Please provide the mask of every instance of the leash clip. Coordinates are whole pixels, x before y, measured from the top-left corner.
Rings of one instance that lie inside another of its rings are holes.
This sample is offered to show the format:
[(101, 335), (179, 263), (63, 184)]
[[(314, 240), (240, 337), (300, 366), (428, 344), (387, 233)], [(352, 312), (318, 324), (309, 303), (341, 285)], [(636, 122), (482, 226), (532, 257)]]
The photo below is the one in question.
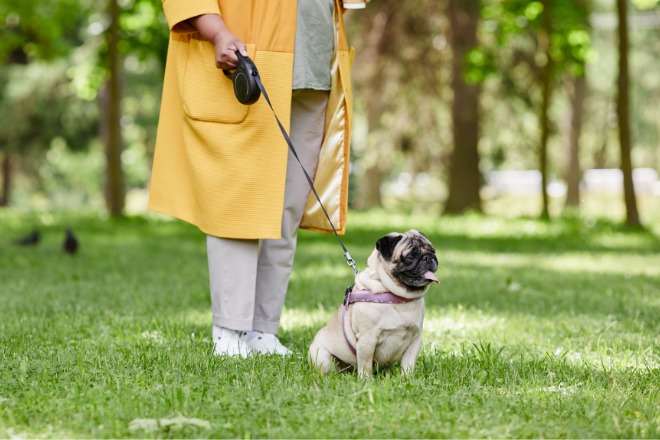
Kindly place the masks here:
[(351, 269), (352, 267), (355, 274), (356, 275), (360, 274), (359, 273), (356, 263), (347, 250), (344, 254), (344, 256), (349, 267), (350, 265)]

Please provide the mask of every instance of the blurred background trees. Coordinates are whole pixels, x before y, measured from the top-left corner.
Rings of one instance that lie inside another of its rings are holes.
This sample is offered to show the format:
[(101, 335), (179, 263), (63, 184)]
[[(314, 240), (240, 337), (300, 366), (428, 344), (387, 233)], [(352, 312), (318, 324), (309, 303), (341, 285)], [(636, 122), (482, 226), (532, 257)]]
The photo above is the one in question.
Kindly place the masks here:
[[(530, 208), (523, 212), (549, 217), (565, 210), (592, 209), (584, 193), (595, 194), (594, 188), (614, 187), (628, 224), (640, 224), (645, 209), (636, 210), (640, 196), (659, 204), (658, 185), (632, 187), (636, 177), (660, 168), (660, 7), (657, 0), (372, 0), (365, 10), (346, 13), (350, 38), (357, 51), (354, 67), (355, 103), (351, 205), (358, 210), (373, 207), (453, 213), (508, 210), (511, 193)], [(0, 205), (36, 209), (103, 209), (114, 215), (144, 211), (157, 121), (168, 30), (159, 0), (54, 0), (47, 2), (4, 0), (0, 5), (0, 174)], [(592, 174), (593, 169), (610, 170)]]
[(105, 206), (111, 214), (119, 215), (124, 211), (125, 185), (132, 189), (145, 188), (148, 181), (150, 153), (154, 141), (160, 93), (159, 84), (166, 52), (168, 31), (159, 2), (147, 0), (125, 2), (92, 0), (75, 1), (61, 0), (46, 2), (9, 0), (0, 4), (0, 60), (2, 67), (0, 79), (0, 153), (3, 163), (1, 204), (70, 208)]

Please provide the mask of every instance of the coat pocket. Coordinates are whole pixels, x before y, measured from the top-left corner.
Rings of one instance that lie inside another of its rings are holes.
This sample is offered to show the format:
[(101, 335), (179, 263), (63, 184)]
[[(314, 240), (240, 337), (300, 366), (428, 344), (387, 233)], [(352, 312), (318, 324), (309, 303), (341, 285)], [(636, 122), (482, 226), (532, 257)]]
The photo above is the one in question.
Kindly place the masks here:
[[(214, 46), (209, 42), (192, 38), (190, 42), (189, 51), (183, 82), (182, 97), (185, 114), (192, 119), (208, 122), (236, 124), (244, 121), (249, 111), (249, 106), (241, 104), (235, 96), (232, 81), (223, 74), (222, 70), (215, 67), (215, 59)], [(254, 57), (255, 45), (247, 45), (249, 56)]]

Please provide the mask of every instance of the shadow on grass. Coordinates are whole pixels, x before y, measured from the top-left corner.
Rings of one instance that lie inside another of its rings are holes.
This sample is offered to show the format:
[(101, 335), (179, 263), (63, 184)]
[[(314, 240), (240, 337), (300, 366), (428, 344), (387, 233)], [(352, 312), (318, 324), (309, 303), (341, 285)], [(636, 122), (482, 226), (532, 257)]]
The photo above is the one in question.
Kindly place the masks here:
[[(405, 217), (382, 220), (381, 214), (359, 213), (343, 239), (361, 270), (377, 239), (396, 229), (418, 228), (427, 234), (438, 250), (440, 286), (432, 286), (427, 296), (427, 309), (439, 313), (459, 307), (507, 316), (545, 317), (566, 314), (639, 321), (651, 328), (658, 328), (657, 318), (660, 314), (660, 303), (656, 300), (659, 276), (652, 270), (660, 250), (660, 240), (647, 231), (629, 232), (622, 226), (603, 220), (589, 223), (573, 217), (544, 223), (534, 219), (501, 219), (478, 216), (426, 218)], [(97, 295), (99, 302), (115, 307), (125, 304), (139, 310), (161, 304), (210, 310), (204, 235), (194, 227), (183, 222), (139, 217), (108, 219), (102, 217), (60, 214), (46, 222), (40, 217), (3, 220), (8, 237), (19, 236), (38, 222), (44, 233), (44, 242), (34, 249), (8, 248), (10, 252), (0, 254), (0, 274), (8, 280), (9, 291), (21, 292), (27, 288), (35, 292), (64, 292), (74, 305), (74, 299)], [(345, 264), (341, 249), (332, 235), (301, 231), (296, 262), (286, 304), (309, 312), (320, 309), (334, 310), (342, 301), (345, 288), (353, 282), (352, 270)], [(71, 224), (81, 240), (81, 252), (72, 260), (61, 253), (60, 246), (64, 226)], [(579, 260), (593, 260), (589, 269), (577, 269), (569, 266)], [(561, 260), (573, 261), (563, 268)], [(646, 264), (651, 268), (648, 274), (643, 273)], [(151, 300), (135, 299), (136, 294)]]
[[(648, 254), (660, 252), (660, 237), (645, 229), (631, 229), (623, 225), (606, 220), (587, 221), (570, 217), (547, 221), (530, 218), (505, 219), (480, 216), (457, 217), (453, 216), (438, 217), (438, 222), (430, 224), (426, 222), (418, 226), (412, 222), (397, 232), (402, 232), (406, 229), (419, 229), (434, 242), (439, 252), (454, 250), (494, 253), (513, 252), (530, 255), (557, 252), (585, 252), (593, 254), (605, 252), (633, 252), (637, 254)], [(355, 247), (361, 250), (372, 249), (377, 239), (393, 231), (392, 227), (374, 226), (364, 220), (351, 225), (343, 239), (351, 252)], [(301, 231), (305, 241), (312, 243), (336, 243), (336, 239), (332, 236)]]
[[(461, 277), (441, 276), (442, 286), (432, 286), (425, 298), (427, 311), (435, 310), (440, 313), (444, 310), (461, 309), (505, 316), (523, 316), (547, 318), (554, 316), (589, 316), (595, 318), (644, 323), (651, 329), (659, 327), (657, 319), (660, 314), (660, 305), (657, 300), (657, 279), (648, 278), (633, 282), (620, 276), (595, 275), (587, 279), (581, 274), (568, 275), (549, 271), (540, 274), (535, 270), (536, 278), (527, 283), (525, 275), (516, 275), (516, 285), (523, 285), (517, 292), (510, 291), (514, 284), (507, 287), (506, 275), (494, 270), (474, 269), (475, 274)], [(306, 289), (304, 280), (300, 280), (291, 287), (286, 303), (309, 311), (316, 310), (321, 306), (328, 310), (333, 310), (341, 303), (346, 282), (339, 281), (335, 290), (325, 287), (321, 290)], [(605, 287), (591, 290), (583, 286), (591, 281)], [(542, 286), (547, 282), (553, 285)]]
[[(659, 327), (655, 317), (660, 316), (660, 302), (654, 299), (658, 289), (658, 271), (652, 268), (655, 260), (646, 260), (660, 255), (660, 240), (648, 231), (629, 231), (624, 227), (604, 220), (587, 224), (578, 218), (559, 219), (549, 223), (528, 219), (514, 219), (509, 226), (506, 221), (484, 217), (466, 219), (466, 226), (461, 225), (463, 219), (454, 217), (418, 227), (431, 239), (438, 251), (440, 286), (432, 286), (427, 296), (427, 309), (437, 309), (461, 307), (508, 315), (551, 316), (559, 313), (641, 321), (653, 328)], [(303, 232), (287, 303), (310, 310), (320, 307), (334, 308), (342, 301), (344, 288), (352, 283), (352, 272), (343, 262), (341, 250), (334, 237)], [(352, 226), (344, 240), (359, 268), (363, 268), (376, 240), (393, 230), (387, 227), (372, 227), (367, 220)]]

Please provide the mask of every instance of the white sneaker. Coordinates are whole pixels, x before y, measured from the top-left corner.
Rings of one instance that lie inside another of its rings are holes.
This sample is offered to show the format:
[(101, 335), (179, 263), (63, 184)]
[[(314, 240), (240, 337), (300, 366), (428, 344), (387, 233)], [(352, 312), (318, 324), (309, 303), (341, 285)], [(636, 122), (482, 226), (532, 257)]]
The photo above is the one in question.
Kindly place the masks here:
[(286, 356), (292, 353), (289, 349), (282, 345), (276, 335), (257, 331), (245, 331), (240, 333), (240, 339), (249, 349), (251, 353), (266, 354), (276, 354)]
[(241, 340), (241, 332), (228, 329), (223, 327), (214, 326), (212, 331), (214, 346), (214, 355), (218, 356), (243, 357), (247, 357), (251, 350), (246, 343)]

